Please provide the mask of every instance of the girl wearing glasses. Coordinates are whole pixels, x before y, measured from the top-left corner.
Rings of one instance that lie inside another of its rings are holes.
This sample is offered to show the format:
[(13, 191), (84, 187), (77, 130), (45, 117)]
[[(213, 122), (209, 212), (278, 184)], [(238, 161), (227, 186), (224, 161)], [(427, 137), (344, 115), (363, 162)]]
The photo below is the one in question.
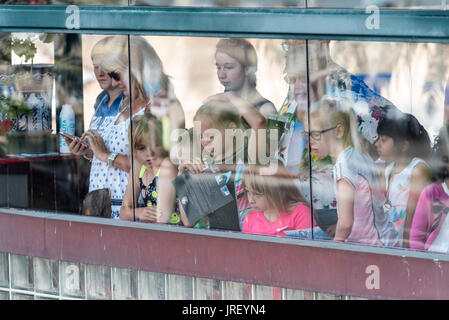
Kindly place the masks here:
[(311, 150), (321, 157), (331, 154), (337, 159), (333, 169), (334, 185), (337, 201), (338, 219), (335, 232), (334, 240), (374, 245), (388, 244), (394, 230), (389, 224), (388, 218), (383, 209), (384, 197), (380, 182), (380, 175), (371, 157), (364, 151), (352, 111), (347, 101), (342, 99), (338, 100), (325, 99), (318, 102), (312, 106), (310, 117), (310, 123), (306, 123), (305, 127), (310, 139)]
[(435, 174), (437, 181), (425, 187), (420, 195), (413, 218), (410, 234), (410, 248), (420, 250), (425, 250), (445, 253), (449, 253), (449, 221), (446, 217), (449, 210), (449, 126), (445, 125), (440, 131), (439, 135), (435, 140), (434, 150), (436, 158), (435, 169)]
[(296, 177), (290, 174), (279, 160), (276, 173), (272, 175), (263, 175), (259, 167), (253, 165), (246, 168), (243, 178), (243, 184), (246, 191), (246, 196), (251, 206), (251, 210), (244, 218), (243, 223), (242, 232), (256, 234), (279, 236), (286, 236), (285, 231), (307, 229), (312, 227), (312, 221), (310, 209), (307, 205), (306, 201), (299, 191), (295, 183)]

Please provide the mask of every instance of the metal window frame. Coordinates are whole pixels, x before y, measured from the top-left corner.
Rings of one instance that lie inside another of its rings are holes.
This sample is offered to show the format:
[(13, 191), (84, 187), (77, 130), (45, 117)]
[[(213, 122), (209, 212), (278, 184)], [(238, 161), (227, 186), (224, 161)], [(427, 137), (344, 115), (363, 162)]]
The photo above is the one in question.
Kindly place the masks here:
[(66, 29), (66, 21), (71, 12), (66, 13), (67, 6), (0, 5), (0, 32), (54, 32), (58, 33), (139, 34), (193, 36), (214, 36), (221, 37), (230, 35), (246, 37), (324, 39), (368, 41), (435, 42), (449, 42), (449, 11), (439, 10), (379, 10), (380, 25), (378, 29), (369, 29), (364, 25), (370, 15), (363, 10), (329, 9), (296, 9), (216, 8), (170, 7), (143, 7), (79, 6), (80, 29)]
[[(54, 259), (132, 268), (144, 270), (238, 281), (290, 288), (378, 298), (449, 298), (449, 287), (445, 285), (449, 279), (449, 256), (389, 248), (379, 248), (314, 241), (301, 241), (215, 231), (193, 230), (168, 226), (148, 225), (65, 215), (56, 215), (0, 209), (0, 251)], [(80, 29), (67, 29), (65, 23), (70, 13), (66, 13), (67, 6), (32, 6), (0, 5), (0, 32), (43, 32), (99, 34), (129, 34), (181, 36), (322, 39), (362, 41), (437, 42), (447, 43), (449, 39), (449, 11), (380, 10), (380, 29), (369, 29), (364, 26), (369, 15), (363, 10), (329, 9), (271, 9), (227, 8), (79, 6)], [(367, 276), (366, 269), (370, 265), (377, 265), (381, 271), (381, 289), (369, 290), (365, 284)], [(166, 243), (164, 246), (142, 246), (141, 243)], [(212, 262), (209, 256), (221, 252)]]

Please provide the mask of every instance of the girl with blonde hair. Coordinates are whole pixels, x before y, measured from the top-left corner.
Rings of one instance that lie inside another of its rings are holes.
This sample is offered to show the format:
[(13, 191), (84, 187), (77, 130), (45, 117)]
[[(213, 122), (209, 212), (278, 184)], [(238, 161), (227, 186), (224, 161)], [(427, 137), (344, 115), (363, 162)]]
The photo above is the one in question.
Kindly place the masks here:
[(333, 170), (334, 182), (337, 204), (338, 219), (335, 232), (334, 240), (375, 245), (393, 245), (394, 233), (395, 231), (383, 209), (385, 199), (381, 184), (381, 175), (373, 160), (364, 150), (362, 140), (359, 135), (350, 102), (343, 99), (336, 100), (332, 99), (323, 99), (311, 106), (310, 121), (305, 123), (306, 132), (309, 137), (311, 151), (321, 157), (331, 154), (336, 158)]
[[(129, 140), (133, 150), (135, 167), (134, 176), (129, 175), (127, 187), (124, 196), (122, 206), (120, 210), (120, 218), (124, 220), (134, 220), (145, 222), (156, 222), (159, 220), (158, 201), (161, 194), (159, 179), (167, 175), (176, 176), (176, 171), (170, 163), (168, 156), (168, 152), (162, 151), (162, 122), (150, 114), (145, 114), (134, 117), (132, 121), (132, 125), (129, 129)], [(181, 221), (177, 212), (173, 211), (168, 222), (176, 224)], [(133, 206), (136, 202), (137, 207), (133, 213)], [(164, 193), (171, 192), (166, 187)]]

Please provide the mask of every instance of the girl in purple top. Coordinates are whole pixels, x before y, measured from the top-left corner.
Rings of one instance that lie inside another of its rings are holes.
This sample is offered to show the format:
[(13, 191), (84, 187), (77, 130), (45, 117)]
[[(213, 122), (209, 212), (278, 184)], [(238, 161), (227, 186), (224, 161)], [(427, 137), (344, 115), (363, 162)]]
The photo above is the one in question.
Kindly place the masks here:
[(434, 146), (437, 164), (436, 165), (437, 169), (436, 173), (438, 180), (424, 188), (419, 198), (413, 220), (410, 233), (410, 248), (414, 249), (441, 252), (449, 252), (449, 219), (445, 219), (449, 209), (449, 125), (442, 128)]

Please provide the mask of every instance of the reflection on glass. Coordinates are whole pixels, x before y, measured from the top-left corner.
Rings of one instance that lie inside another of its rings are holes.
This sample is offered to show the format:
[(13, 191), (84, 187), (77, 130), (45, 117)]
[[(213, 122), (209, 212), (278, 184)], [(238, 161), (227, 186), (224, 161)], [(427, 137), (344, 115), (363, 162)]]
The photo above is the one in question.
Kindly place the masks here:
[[(355, 243), (401, 247), (423, 247), (426, 237), (417, 240), (417, 230), (414, 226), (423, 220), (422, 207), (417, 205), (419, 199), (423, 198), (432, 181), (431, 172), (436, 163), (442, 163), (431, 151), (432, 138), (441, 126), (441, 121), (434, 121), (435, 113), (443, 112), (445, 72), (433, 66), (444, 62), (440, 54), (446, 50), (445, 45), (384, 43), (359, 44), (347, 42), (309, 41), (309, 75), (310, 111), (305, 123), (305, 131), (310, 143), (310, 151), (314, 216), (318, 224), (322, 214), (329, 213), (316, 207), (325, 189), (313, 180), (323, 181), (321, 167), (315, 160), (327, 157), (332, 165), (332, 173), (338, 216), (336, 222), (334, 240)], [(302, 50), (305, 44), (300, 42), (289, 47), (290, 54)], [(407, 84), (390, 91), (396, 81)], [(413, 71), (422, 70), (419, 78)], [(288, 79), (300, 79), (293, 75), (289, 75)], [(350, 68), (355, 73), (349, 72), (343, 65)], [(411, 95), (412, 88), (419, 93)], [(302, 171), (307, 178), (307, 169)], [(377, 53), (369, 56), (369, 51)], [(418, 109), (415, 105), (425, 106)]]
[(228, 230), (253, 234), (447, 252), (448, 171), (447, 86), (447, 45), (430, 43), (366, 42), (316, 40), (291, 40), (146, 36), (53, 34), (15, 34), (2, 34), (0, 77), (1, 149), (0, 174), (6, 185), (0, 193), (0, 206), (105, 217), (147, 223), (161, 223), (187, 227)]
[(306, 0), (131, 0), (131, 5), (144, 6), (185, 6), (208, 7), (284, 7), (288, 7), (305, 8)]

